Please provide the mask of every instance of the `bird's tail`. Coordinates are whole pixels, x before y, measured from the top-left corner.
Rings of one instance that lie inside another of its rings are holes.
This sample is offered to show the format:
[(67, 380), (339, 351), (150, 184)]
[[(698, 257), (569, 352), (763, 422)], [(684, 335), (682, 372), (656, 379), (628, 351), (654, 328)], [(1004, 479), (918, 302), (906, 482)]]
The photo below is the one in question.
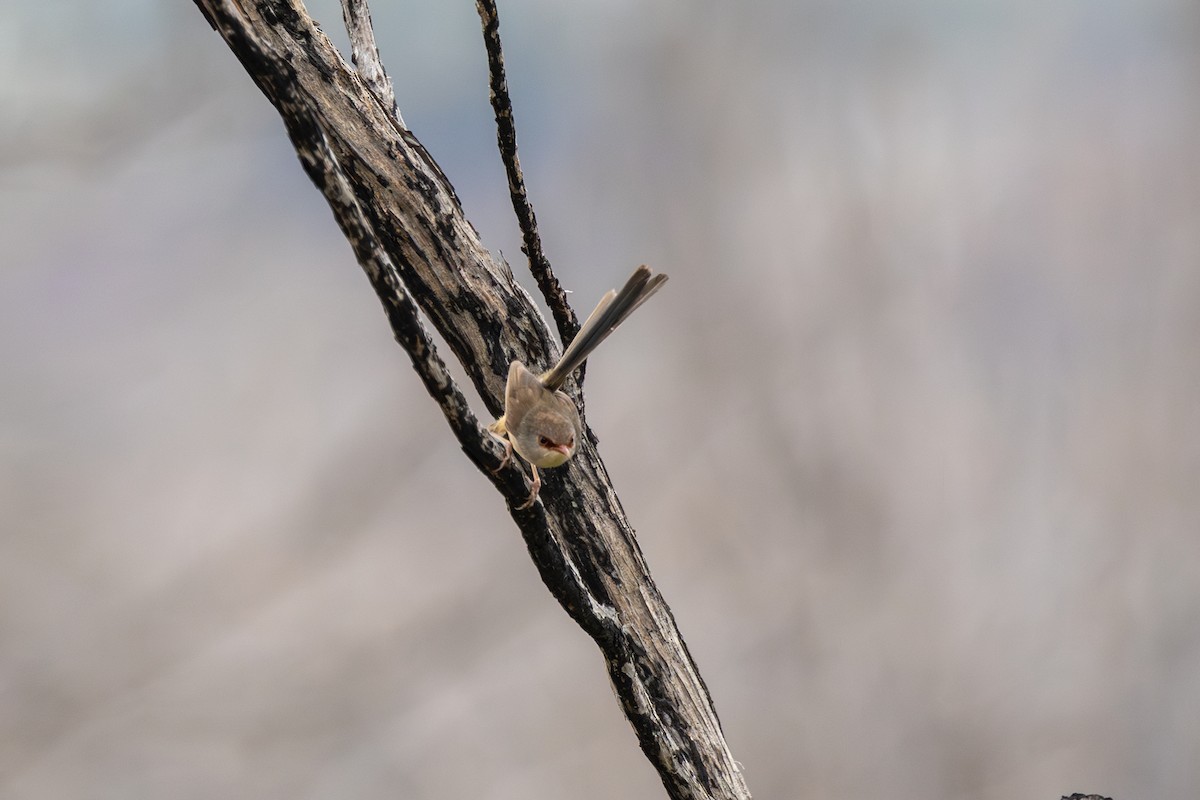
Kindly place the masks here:
[(637, 268), (619, 292), (612, 290), (606, 293), (584, 323), (556, 365), (540, 377), (543, 384), (552, 391), (558, 389), (570, 374), (584, 362), (593, 350), (603, 341), (637, 308), (658, 290), (666, 281), (668, 276), (664, 274), (653, 274), (649, 267), (643, 265)]

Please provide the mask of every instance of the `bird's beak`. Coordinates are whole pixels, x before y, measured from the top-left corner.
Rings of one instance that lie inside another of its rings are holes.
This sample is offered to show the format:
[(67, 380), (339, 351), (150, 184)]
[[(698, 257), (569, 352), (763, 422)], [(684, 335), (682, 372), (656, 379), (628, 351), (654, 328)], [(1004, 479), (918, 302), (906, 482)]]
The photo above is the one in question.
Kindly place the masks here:
[(562, 444), (552, 445), (549, 449), (561, 453), (565, 459), (566, 458), (569, 457), (571, 452), (569, 446)]

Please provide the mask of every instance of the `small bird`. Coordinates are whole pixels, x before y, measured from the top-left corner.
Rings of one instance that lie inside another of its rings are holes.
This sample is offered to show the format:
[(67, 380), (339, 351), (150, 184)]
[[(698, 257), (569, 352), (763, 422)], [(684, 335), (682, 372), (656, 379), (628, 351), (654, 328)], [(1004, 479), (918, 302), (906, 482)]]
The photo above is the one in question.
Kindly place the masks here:
[(582, 434), (582, 426), (575, 404), (560, 388), (570, 374), (584, 362), (593, 350), (606, 338), (638, 307), (657, 291), (667, 280), (667, 274), (653, 274), (646, 265), (637, 268), (620, 291), (611, 290), (606, 293), (584, 323), (556, 365), (540, 376), (536, 376), (518, 359), (510, 364), (505, 393), (505, 414), (487, 427), (490, 432), (505, 443), (505, 455), (495, 472), (499, 472), (508, 462), (514, 450), (532, 466), (533, 484), (530, 496), (520, 509), (531, 507), (538, 495), (541, 484), (538, 468), (553, 468), (561, 465), (573, 456)]

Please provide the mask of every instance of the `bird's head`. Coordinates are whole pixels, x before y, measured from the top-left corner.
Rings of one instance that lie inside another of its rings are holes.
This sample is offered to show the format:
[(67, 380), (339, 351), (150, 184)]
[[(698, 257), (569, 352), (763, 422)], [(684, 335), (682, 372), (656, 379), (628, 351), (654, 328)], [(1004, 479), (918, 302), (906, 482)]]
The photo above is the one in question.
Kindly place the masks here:
[[(574, 455), (577, 443), (578, 418), (568, 400), (566, 404), (548, 403), (541, 405), (526, 417), (514, 445), (523, 458), (540, 468), (551, 468), (560, 466)], [(559, 405), (567, 405), (565, 409)]]

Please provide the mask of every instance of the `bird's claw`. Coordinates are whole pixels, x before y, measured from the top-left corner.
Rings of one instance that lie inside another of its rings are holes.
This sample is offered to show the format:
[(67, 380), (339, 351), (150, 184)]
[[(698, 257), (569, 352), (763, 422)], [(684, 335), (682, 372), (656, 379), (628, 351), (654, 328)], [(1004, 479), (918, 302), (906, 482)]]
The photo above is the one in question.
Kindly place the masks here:
[(511, 441), (505, 436), (501, 436), (493, 433), (494, 438), (502, 442), (505, 447), (505, 452), (503, 457), (497, 467), (490, 471), (493, 476), (497, 475), (507, 466), (511, 459), (513, 451), (513, 447)]
[(533, 482), (530, 495), (526, 501), (521, 505), (517, 506), (517, 510), (524, 510), (532, 507), (538, 497), (542, 482), (536, 465), (530, 464), (533, 475)]

